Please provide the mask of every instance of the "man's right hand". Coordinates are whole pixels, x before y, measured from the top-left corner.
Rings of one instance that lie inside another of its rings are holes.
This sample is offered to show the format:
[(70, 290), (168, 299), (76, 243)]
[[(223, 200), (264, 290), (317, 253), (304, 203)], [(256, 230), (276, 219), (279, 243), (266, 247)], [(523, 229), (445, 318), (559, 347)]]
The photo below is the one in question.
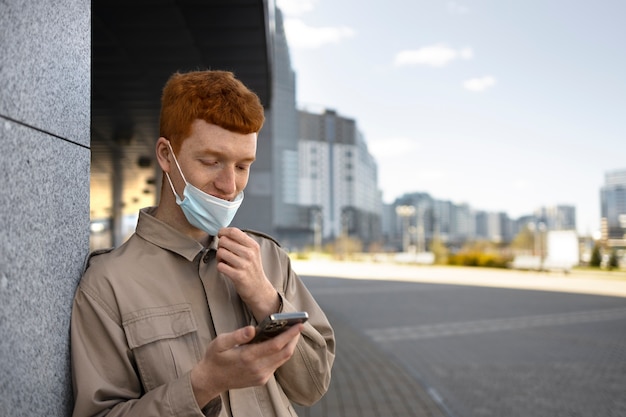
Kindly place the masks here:
[(230, 389), (264, 385), (277, 369), (291, 358), (295, 350), (303, 325), (299, 324), (279, 335), (262, 343), (246, 344), (254, 337), (255, 331), (254, 326), (247, 326), (232, 332), (219, 335), (208, 345), (203, 358), (191, 371), (191, 381), (194, 394), (199, 407), (202, 408), (221, 393)]

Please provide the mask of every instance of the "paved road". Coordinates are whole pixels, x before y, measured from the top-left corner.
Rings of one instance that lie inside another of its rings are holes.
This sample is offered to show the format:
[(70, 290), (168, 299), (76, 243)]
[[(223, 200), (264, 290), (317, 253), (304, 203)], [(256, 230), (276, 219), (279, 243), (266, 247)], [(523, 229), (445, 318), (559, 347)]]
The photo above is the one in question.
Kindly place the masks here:
[[(419, 268), (420, 278), (409, 279), (390, 267), (386, 277), (378, 270), (378, 279), (333, 278), (328, 275), (340, 275), (341, 267), (334, 266), (322, 277), (309, 274), (315, 267), (295, 263), (295, 267), (337, 327), (338, 358), (330, 392), (319, 404), (309, 409), (298, 408), (301, 416), (437, 416), (460, 417), (504, 416), (508, 417), (603, 416), (626, 416), (626, 297), (606, 295), (609, 291), (621, 295), (623, 281), (619, 279), (606, 281), (588, 277), (565, 277), (570, 280), (590, 280), (588, 291), (583, 291), (580, 282), (575, 283), (576, 290), (551, 287), (549, 291), (525, 289), (508, 275), (502, 279), (512, 281), (498, 288), (482, 283), (473, 284), (463, 277), (453, 276), (463, 271), (451, 270), (448, 281), (463, 281), (464, 285), (443, 283), (445, 273), (438, 269)], [(525, 274), (520, 277), (540, 288), (550, 279), (563, 277)]]

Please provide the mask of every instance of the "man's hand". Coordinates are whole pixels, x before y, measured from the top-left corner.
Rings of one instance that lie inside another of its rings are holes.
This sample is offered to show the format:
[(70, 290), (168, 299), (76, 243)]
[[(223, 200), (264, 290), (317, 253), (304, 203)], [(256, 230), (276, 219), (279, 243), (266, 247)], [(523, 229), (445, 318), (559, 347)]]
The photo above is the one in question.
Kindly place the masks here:
[(221, 228), (218, 234), (219, 240), (216, 257), (218, 271), (231, 279), (239, 295), (251, 310), (257, 320), (260, 321), (270, 314), (277, 312), (280, 304), (280, 299), (277, 292), (265, 275), (263, 268), (259, 244), (241, 230), (233, 227)]
[(231, 389), (263, 385), (279, 367), (290, 359), (295, 350), (303, 324), (298, 324), (281, 334), (265, 342), (253, 344), (246, 344), (254, 338), (255, 331), (253, 326), (247, 326), (230, 333), (226, 333), (218, 336), (208, 345), (203, 358), (191, 371), (191, 381), (194, 394), (199, 407), (202, 408), (221, 393)]

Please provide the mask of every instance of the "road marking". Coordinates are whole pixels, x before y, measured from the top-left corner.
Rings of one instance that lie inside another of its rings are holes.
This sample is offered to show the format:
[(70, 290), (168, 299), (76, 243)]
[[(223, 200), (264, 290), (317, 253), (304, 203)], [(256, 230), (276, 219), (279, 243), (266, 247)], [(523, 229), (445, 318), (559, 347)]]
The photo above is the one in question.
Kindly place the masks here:
[(376, 342), (387, 342), (409, 340), (418, 340), (452, 336), (465, 335), (539, 327), (553, 326), (614, 320), (626, 319), (626, 308), (610, 309), (546, 315), (472, 321), (447, 323), (429, 325), (393, 327), (366, 330), (366, 334)]

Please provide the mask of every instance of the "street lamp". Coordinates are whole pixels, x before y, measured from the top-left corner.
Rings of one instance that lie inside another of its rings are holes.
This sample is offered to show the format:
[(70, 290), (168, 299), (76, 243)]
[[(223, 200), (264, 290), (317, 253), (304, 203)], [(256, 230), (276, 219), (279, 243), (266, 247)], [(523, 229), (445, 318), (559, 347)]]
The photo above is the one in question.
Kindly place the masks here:
[(424, 207), (421, 203), (418, 205), (417, 228), (417, 249), (418, 253), (426, 252), (424, 224)]
[(311, 212), (313, 232), (314, 243), (314, 247), (316, 252), (321, 252), (322, 242), (322, 229), (323, 215), (321, 206), (312, 206), (310, 212)]
[(410, 234), (409, 236), (409, 220), (415, 213), (415, 207), (408, 205), (401, 205), (396, 207), (396, 214), (403, 219), (403, 227), (402, 231), (403, 235), (403, 252), (408, 252)]
[(545, 238), (546, 224), (542, 222), (541, 221), (538, 225), (539, 237), (539, 248), (540, 264), (543, 268), (543, 264), (545, 255), (545, 251), (544, 244)]
[(533, 242), (532, 253), (533, 257), (537, 255), (537, 235), (535, 230), (536, 226), (534, 222), (529, 222), (527, 225), (528, 229), (532, 234)]
[(546, 224), (543, 222), (531, 222), (527, 225), (529, 230), (533, 233), (533, 256), (539, 257), (539, 268), (541, 269), (543, 266), (544, 257), (543, 236), (546, 229)]

